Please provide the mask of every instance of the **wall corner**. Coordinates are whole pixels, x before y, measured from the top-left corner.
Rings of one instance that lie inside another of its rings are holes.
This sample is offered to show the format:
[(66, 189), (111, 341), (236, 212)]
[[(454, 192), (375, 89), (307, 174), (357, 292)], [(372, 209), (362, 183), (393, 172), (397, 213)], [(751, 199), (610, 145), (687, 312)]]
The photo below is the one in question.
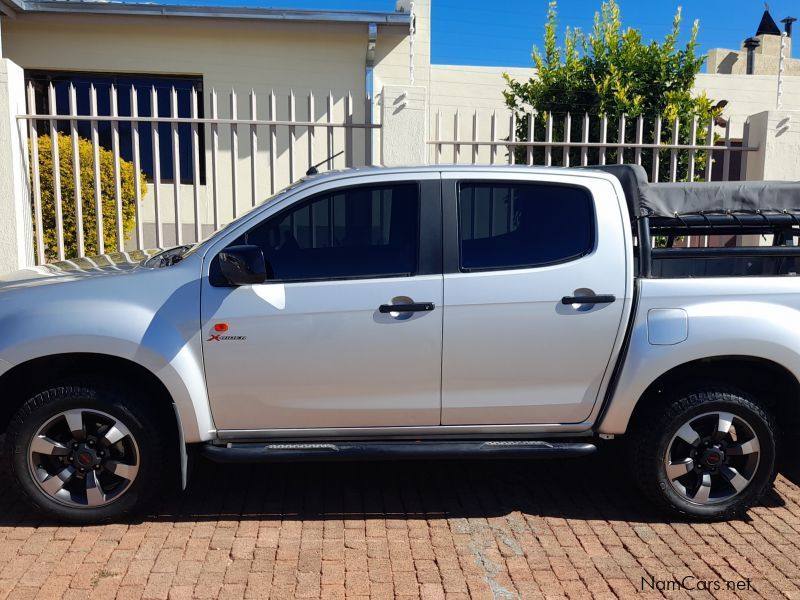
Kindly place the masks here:
[(11, 271), (34, 264), (33, 251), (33, 235), (31, 215), (31, 201), (28, 152), (27, 121), (17, 119), (18, 114), (25, 114), (25, 86), (23, 69), (8, 59), (0, 59), (0, 158), (0, 223), (0, 273)]

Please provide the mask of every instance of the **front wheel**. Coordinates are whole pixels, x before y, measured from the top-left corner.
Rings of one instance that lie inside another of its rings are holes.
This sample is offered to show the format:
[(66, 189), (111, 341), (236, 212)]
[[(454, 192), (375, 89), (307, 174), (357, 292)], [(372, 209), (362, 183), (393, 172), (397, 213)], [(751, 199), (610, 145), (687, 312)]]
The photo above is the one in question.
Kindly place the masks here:
[(661, 507), (684, 516), (708, 520), (728, 519), (741, 514), (761, 497), (775, 478), (777, 428), (773, 416), (759, 401), (741, 392), (719, 388), (693, 391), (667, 403), (649, 407), (632, 425), (630, 451), (631, 463), (638, 485), (648, 497)]
[(113, 387), (89, 384), (61, 386), (46, 390), (30, 398), (15, 415), (7, 433), (8, 454), (11, 470), (21, 491), (35, 507), (60, 521), (79, 523), (103, 522), (122, 518), (140, 509), (159, 486), (162, 457), (162, 440), (148, 413), (124, 392)]

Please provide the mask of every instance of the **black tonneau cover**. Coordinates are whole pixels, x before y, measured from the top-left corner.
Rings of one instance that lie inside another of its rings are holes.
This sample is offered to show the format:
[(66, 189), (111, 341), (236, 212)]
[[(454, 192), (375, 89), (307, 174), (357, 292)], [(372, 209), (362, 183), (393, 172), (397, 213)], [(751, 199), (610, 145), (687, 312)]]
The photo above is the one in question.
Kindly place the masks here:
[(672, 218), (690, 215), (738, 214), (800, 214), (800, 182), (764, 181), (729, 182), (665, 183), (648, 183), (646, 171), (640, 165), (608, 165), (589, 168), (610, 173), (619, 179), (626, 196), (631, 218), (650, 217), (661, 217)]

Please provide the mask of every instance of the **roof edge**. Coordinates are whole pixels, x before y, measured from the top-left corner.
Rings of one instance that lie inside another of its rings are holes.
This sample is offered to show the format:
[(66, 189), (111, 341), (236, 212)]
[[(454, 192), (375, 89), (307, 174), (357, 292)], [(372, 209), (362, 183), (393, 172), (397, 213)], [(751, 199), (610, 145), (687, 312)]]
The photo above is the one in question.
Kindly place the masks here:
[(88, 1), (44, 0), (0, 0), (0, 6), (5, 6), (17, 13), (54, 13), (178, 17), (247, 19), (292, 22), (321, 23), (375, 23), (383, 25), (410, 25), (410, 14), (401, 12), (359, 11), (335, 11), (224, 6), (197, 6), (153, 3)]
[(0, 0), (0, 16), (8, 16), (13, 18), (17, 14), (26, 10), (26, 0)]

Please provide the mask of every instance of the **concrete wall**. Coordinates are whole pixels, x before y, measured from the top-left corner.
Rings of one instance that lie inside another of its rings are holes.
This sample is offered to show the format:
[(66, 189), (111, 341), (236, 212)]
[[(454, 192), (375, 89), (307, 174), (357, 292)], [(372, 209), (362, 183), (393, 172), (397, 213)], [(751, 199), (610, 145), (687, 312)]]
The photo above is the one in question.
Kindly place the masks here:
[[(477, 109), (480, 113), (479, 131), (481, 139), (489, 139), (489, 116), (493, 110), (498, 112), (498, 138), (508, 136), (508, 114), (502, 93), (507, 88), (501, 74), (506, 71), (515, 79), (522, 81), (535, 76), (535, 69), (491, 67), (432, 65), (431, 69), (430, 98), (431, 140), (434, 136), (436, 112), (440, 111), (448, 133), (452, 132), (453, 116), (457, 109), (461, 112), (462, 140), (472, 133), (472, 114)], [(701, 73), (697, 76), (694, 91), (698, 93), (704, 92), (715, 101), (727, 100), (728, 104), (723, 112), (724, 116), (732, 119), (732, 138), (742, 138), (744, 124), (748, 116), (766, 110), (774, 110), (777, 92), (777, 75), (734, 75)], [(800, 76), (785, 76), (782, 102), (784, 110), (800, 110)]]
[[(762, 111), (775, 109), (777, 92), (777, 76), (754, 75), (699, 74), (696, 80), (695, 92), (705, 91), (714, 101), (727, 100), (728, 104), (723, 114), (732, 119), (731, 132), (733, 138), (742, 138), (744, 122), (748, 116)], [(783, 108), (786, 110), (800, 110), (800, 77), (788, 76), (784, 78)]]
[[(219, 117), (226, 118), (232, 113), (228, 95), (233, 88), (237, 91), (239, 117), (250, 115), (249, 93), (252, 88), (258, 96), (257, 117), (268, 119), (268, 95), (272, 89), (277, 94), (278, 119), (288, 119), (288, 95), (293, 89), (297, 97), (296, 119), (309, 120), (306, 96), (312, 90), (316, 97), (314, 121), (323, 121), (327, 94), (332, 91), (335, 99), (334, 120), (344, 121), (344, 98), (350, 90), (353, 94), (355, 122), (365, 121), (365, 60), (367, 44), (367, 25), (283, 23), (221, 19), (86, 16), (29, 14), (3, 22), (3, 47), (5, 56), (27, 69), (96, 71), (100, 72), (195, 75), (203, 78), (205, 115), (211, 116), (209, 94), (213, 88), (219, 93)], [(220, 189), (224, 198), (220, 205), (223, 224), (233, 216), (231, 178), (231, 130), (220, 126)], [(251, 205), (250, 131), (240, 126), (237, 205), (240, 213)], [(259, 129), (258, 178), (258, 198), (269, 196), (268, 129)], [(278, 128), (277, 188), (288, 185), (288, 129)], [(396, 58), (397, 48), (390, 46), (407, 33), (405, 27), (379, 26), (378, 53)], [(297, 127), (298, 148), (295, 173), (300, 176), (308, 167), (306, 131)], [(173, 219), (173, 185), (163, 185), (161, 211), (166, 223)], [(212, 223), (210, 184), (202, 187), (202, 221)], [(180, 187), (182, 214), (193, 215), (191, 185)], [(315, 162), (326, 158), (325, 133), (318, 129), (315, 138)], [(355, 164), (364, 164), (364, 133), (356, 132), (355, 137)], [(144, 203), (144, 221), (154, 221), (152, 185)], [(206, 172), (211, 173), (210, 133), (206, 130)], [(334, 146), (337, 151), (344, 148), (344, 131), (338, 130)], [(344, 156), (335, 162), (336, 169), (345, 167)]]
[[(431, 0), (414, 0), (415, 27), (413, 47), (413, 83), (411, 72), (412, 44), (408, 29), (396, 27), (379, 33), (374, 78), (375, 82), (375, 114), (382, 114), (385, 110), (382, 94), (383, 88), (408, 87), (414, 85), (414, 97), (421, 95), (427, 108), (429, 101), (431, 66), (431, 57), (430, 53), (431, 39)], [(396, 9), (406, 12), (410, 11), (411, 0), (397, 0)], [(382, 132), (375, 132), (376, 148), (383, 147)], [(382, 162), (384, 157), (379, 156), (377, 161)]]
[[(503, 91), (508, 87), (502, 75), (505, 71), (514, 79), (525, 82), (537, 73), (533, 68), (515, 68), (444, 65), (431, 65), (429, 140), (437, 139), (437, 117), (440, 121), (441, 138), (453, 139), (455, 113), (460, 112), (461, 132), (459, 139), (472, 139), (476, 125), (473, 113), (479, 112), (477, 124), (478, 139), (491, 140), (491, 114), (497, 114), (495, 134), (496, 139), (508, 138), (511, 129), (510, 114), (506, 106)], [(440, 162), (472, 162), (472, 148), (464, 146), (459, 157), (455, 155), (452, 147), (444, 147), (439, 158)], [(476, 162), (491, 162), (490, 147), (480, 147), (475, 158)], [(430, 147), (429, 152), (430, 161), (436, 161), (436, 148)], [(502, 150), (504, 157), (497, 157), (501, 161), (505, 160), (505, 150)]]
[[(344, 121), (344, 96), (352, 90), (356, 122), (365, 120), (365, 61), (368, 31), (365, 25), (319, 25), (187, 18), (127, 17), (28, 14), (3, 23), (5, 55), (26, 69), (95, 71), (99, 72), (192, 75), (203, 77), (205, 116), (211, 115), (209, 94), (213, 88), (219, 93), (219, 117), (231, 116), (228, 95), (233, 88), (238, 93), (238, 116), (249, 115), (249, 93), (252, 88), (258, 96), (258, 118), (268, 119), (268, 93), (276, 92), (279, 119), (288, 119), (288, 95), (293, 89), (297, 99), (296, 119), (309, 119), (306, 96), (310, 89), (316, 95), (315, 120), (324, 120), (325, 99), (330, 90), (335, 97), (334, 120)], [(506, 86), (502, 67), (467, 67), (430, 64), (431, 0), (415, 0), (414, 85), (424, 89), (428, 140), (435, 136), (435, 114), (440, 111), (451, 123), (456, 109), (462, 113), (464, 135), (471, 135), (471, 118), (473, 111), (498, 111), (497, 137), (508, 137), (510, 126), (502, 94)], [(382, 111), (380, 93), (384, 86), (411, 86), (411, 39), (405, 26), (379, 26), (373, 83), (375, 120), (379, 120)], [(233, 218), (230, 129), (220, 126), (220, 220), (224, 223)], [(249, 130), (239, 127), (237, 175), (239, 183), (236, 204), (239, 213), (251, 206), (251, 164)], [(213, 221), (210, 129), (206, 130), (205, 158), (209, 183), (201, 187), (201, 219), (206, 232)], [(257, 164), (263, 165), (257, 176), (257, 198), (267, 197), (271, 191), (268, 167), (268, 131), (259, 129)], [(174, 240), (174, 184), (167, 183), (160, 186), (160, 208), (167, 242)], [(278, 128), (277, 189), (289, 183), (288, 129)], [(192, 186), (183, 184), (178, 188), (187, 239), (192, 239), (190, 219), (194, 212)], [(308, 168), (307, 132), (297, 127), (296, 177)], [(364, 134), (358, 131), (353, 135), (355, 164), (365, 164)], [(324, 159), (327, 152), (324, 132), (317, 129), (314, 146), (316, 163)], [(150, 224), (155, 220), (153, 184), (144, 200), (144, 220)], [(514, 78), (526, 79), (533, 75), (534, 69), (507, 69)], [(479, 121), (479, 137), (487, 139), (491, 133), (488, 117)], [(344, 131), (336, 131), (334, 151), (345, 148)], [(374, 135), (375, 160), (380, 162), (380, 132)], [(154, 227), (146, 226), (147, 246), (154, 243)], [(398, 0), (397, 10), (410, 10), (410, 0)], [(336, 169), (346, 166), (344, 156), (334, 162)]]
[(453, 112), (457, 109), (467, 112), (471, 109), (492, 110), (505, 108), (505, 102), (502, 93), (507, 87), (502, 75), (505, 71), (513, 78), (520, 81), (528, 80), (535, 75), (536, 70), (532, 68), (483, 67), (452, 65), (431, 65), (431, 85), (430, 102), (432, 111), (440, 110)]
[[(410, 61), (411, 49), (409, 30), (400, 26), (379, 31), (378, 42), (376, 50), (375, 85), (376, 93), (386, 86), (403, 86), (411, 85)], [(414, 80), (413, 85), (427, 88), (430, 82), (431, 62), (431, 0), (414, 0), (415, 28), (413, 49), (414, 59)], [(397, 5), (398, 10), (410, 11), (410, 0), (398, 0)]]
[[(498, 113), (497, 136), (507, 138), (509, 131), (509, 122), (502, 92), (507, 87), (502, 75), (506, 70), (515, 79), (526, 80), (535, 74), (535, 69), (517, 68), (440, 65), (430, 64), (431, 27), (431, 0), (414, 0), (416, 20), (414, 43), (414, 86), (425, 88), (428, 108), (428, 140), (435, 140), (437, 112), (448, 122), (451, 130), (455, 111), (461, 111), (463, 135), (472, 135), (472, 115), (477, 110), (484, 114), (489, 114), (496, 109)], [(410, 86), (410, 39), (406, 32), (397, 27), (379, 38), (375, 75), (375, 87), (378, 92), (385, 86)], [(487, 117), (479, 121), (479, 136), (487, 140), (490, 133), (490, 122)], [(397, 5), (400, 10), (409, 10), (410, 0), (398, 0)], [(484, 148), (481, 155), (484, 161), (488, 161), (488, 154)], [(433, 149), (429, 147), (428, 158), (433, 161)], [(442, 158), (449, 162), (453, 160), (451, 152), (450, 158)]]
[[(733, 50), (716, 48), (709, 51), (706, 65), (708, 74), (724, 74), (745, 75), (747, 71), (747, 50), (742, 46), (739, 50)], [(781, 37), (774, 35), (762, 35), (757, 37), (760, 43), (759, 47), (754, 50), (754, 75), (777, 75), (779, 62)], [(792, 39), (787, 37), (785, 42), (784, 59), (785, 75), (800, 75), (800, 59), (791, 58)]]
[[(349, 90), (364, 94), (364, 59), (367, 35), (366, 26), (348, 25), (319, 25), (228, 20), (137, 17), (118, 17), (31, 14), (4, 21), (4, 55), (27, 69), (67, 69), (109, 72), (202, 75), (206, 90), (216, 89), (221, 92), (234, 88), (243, 95), (253, 87), (262, 94), (273, 90), (280, 95), (287, 95), (292, 88), (300, 94), (312, 88), (321, 95), (332, 89), (340, 96)], [(220, 111), (226, 115), (230, 108), (221, 105)]]
[(744, 171), (748, 180), (781, 180), (796, 181), (800, 180), (800, 120), (800, 111), (765, 111), (748, 117), (748, 128), (747, 143), (754, 147), (759, 147), (758, 151), (748, 152), (745, 158)]
[[(6, 55), (26, 69), (95, 71), (99, 72), (193, 75), (203, 77), (205, 116), (211, 115), (209, 94), (213, 88), (219, 93), (219, 117), (230, 117), (229, 92), (237, 90), (239, 116), (250, 114), (248, 93), (252, 88), (258, 96), (258, 118), (267, 119), (267, 95), (274, 89), (278, 102), (278, 119), (288, 119), (288, 94), (294, 89), (297, 100), (296, 119), (309, 119), (306, 98), (309, 89), (316, 94), (315, 120), (323, 120), (326, 95), (330, 89), (335, 96), (334, 120), (344, 121), (344, 96), (352, 90), (356, 122), (364, 120), (366, 114), (364, 69), (367, 38), (367, 26), (290, 24), (249, 21), (118, 16), (114, 17), (30, 14), (4, 23)], [(424, 89), (427, 110), (428, 138), (433, 138), (435, 113), (439, 110), (450, 119), (457, 109), (468, 119), (474, 110), (504, 110), (502, 67), (462, 67), (430, 64), (431, 0), (416, 0), (413, 46), (414, 85)], [(381, 113), (380, 91), (386, 86), (411, 86), (410, 58), (413, 50), (408, 28), (401, 26), (379, 26), (373, 86), (376, 121)], [(220, 126), (220, 219), (226, 223), (233, 215), (230, 130)], [(239, 213), (251, 205), (249, 131), (239, 130), (238, 169), (239, 188), (236, 201)], [(264, 168), (258, 175), (257, 198), (270, 194), (266, 131), (259, 131), (258, 163)], [(288, 130), (279, 127), (276, 189), (288, 183)], [(165, 183), (160, 187), (161, 213), (165, 224), (174, 220), (174, 185)], [(295, 176), (307, 169), (306, 131), (298, 127)], [(201, 189), (201, 220), (206, 225), (212, 222), (211, 181)], [(182, 215), (194, 214), (191, 186), (179, 186)], [(355, 132), (354, 164), (365, 164), (363, 133)], [(144, 202), (144, 220), (155, 221), (153, 185)], [(326, 157), (325, 135), (317, 130), (314, 160), (319, 161)], [(534, 74), (534, 69), (509, 69), (514, 78), (525, 79)], [(211, 173), (210, 134), (206, 131), (206, 172)], [(508, 136), (508, 119), (498, 119), (497, 135)], [(345, 146), (344, 132), (337, 131), (334, 146), (337, 151)], [(489, 119), (480, 122), (480, 137), (489, 137)], [(379, 161), (380, 133), (374, 135), (375, 160)], [(398, 0), (397, 10), (410, 11), (410, 0)], [(172, 225), (166, 226), (167, 239), (173, 239)], [(334, 167), (345, 167), (344, 157), (336, 160)]]
[[(516, 80), (525, 80), (535, 76), (535, 69), (504, 69), (500, 67), (482, 67), (433, 65), (431, 69), (430, 94), (430, 128), (429, 139), (436, 139), (436, 114), (441, 113), (441, 130), (443, 139), (453, 139), (455, 112), (460, 111), (460, 140), (472, 139), (474, 122), (473, 113), (479, 111), (478, 138), (484, 140), (490, 139), (490, 118), (493, 111), (497, 112), (496, 139), (508, 138), (510, 129), (509, 112), (506, 108), (502, 93), (506, 86), (501, 74), (506, 71)], [(731, 135), (734, 140), (743, 138), (746, 117), (767, 110), (774, 110), (777, 92), (777, 76), (769, 75), (704, 74), (698, 74), (694, 89), (696, 93), (705, 92), (713, 101), (728, 100), (722, 115), (731, 120)], [(800, 110), (800, 76), (784, 76), (783, 110)], [(444, 147), (439, 160), (446, 163), (457, 161), (452, 147)], [(472, 162), (470, 146), (462, 146), (458, 162)], [(488, 148), (480, 148), (477, 162), (489, 162)], [(506, 159), (505, 150), (501, 149), (495, 159), (500, 162)], [(435, 160), (434, 149), (430, 149), (430, 159)]]
[(17, 120), (16, 116), (24, 107), (24, 75), (22, 69), (7, 59), (0, 59), (0, 274), (34, 264), (31, 216), (31, 204), (28, 173), (29, 169), (26, 150), (27, 137), (24, 123)]
[[(288, 94), (293, 89), (297, 97), (296, 119), (323, 121), (328, 91), (336, 98), (333, 121), (344, 121), (344, 96), (352, 91), (356, 123), (366, 120), (365, 77), (367, 25), (282, 23), (247, 20), (81, 15), (29, 14), (3, 21), (3, 48), (5, 56), (27, 69), (192, 75), (203, 77), (205, 115), (210, 116), (209, 92), (215, 88), (219, 94), (219, 117), (230, 117), (228, 94), (232, 88), (238, 92), (238, 115), (249, 115), (249, 90), (258, 94), (258, 118), (267, 119), (268, 93), (274, 89), (278, 100), (278, 119), (288, 119)], [(535, 69), (431, 65), (431, 0), (415, 0), (414, 71), (414, 96), (425, 98), (426, 140), (436, 139), (437, 114), (442, 122), (442, 138), (452, 139), (455, 113), (460, 112), (460, 139), (469, 140), (476, 125), (478, 139), (490, 139), (491, 113), (497, 112), (495, 139), (508, 138), (511, 124), (502, 93), (507, 86), (501, 75), (506, 70), (514, 79), (525, 80), (535, 75)], [(743, 75), (711, 73), (698, 76), (695, 88), (718, 100), (729, 100), (724, 114), (732, 119), (732, 137), (741, 139), (746, 116), (775, 108), (777, 75)], [(380, 91), (387, 86), (398, 96), (412, 84), (409, 60), (413, 49), (407, 26), (379, 26), (375, 57), (373, 110), (377, 121), (383, 111)], [(236, 172), (240, 183), (236, 200), (232, 196), (230, 128), (219, 127), (220, 221), (225, 224), (234, 214), (234, 201), (239, 213), (251, 206), (250, 128), (240, 126)], [(267, 129), (258, 129), (257, 199), (270, 195)], [(211, 135), (207, 127), (205, 155), (209, 183), (201, 187), (200, 216), (206, 232), (213, 221), (211, 195)], [(275, 185), (278, 189), (289, 182), (289, 130), (279, 127)], [(161, 185), (161, 210), (169, 243), (173, 239), (174, 185)], [(800, 111), (800, 77), (786, 76), (782, 108)], [(309, 165), (306, 130), (298, 127), (294, 175), (300, 176)], [(191, 186), (179, 186), (182, 212), (187, 225), (194, 212)], [(325, 131), (317, 129), (313, 150), (315, 163), (327, 156)], [(363, 132), (354, 133), (354, 165), (365, 164)], [(438, 156), (429, 144), (426, 153), (430, 161), (452, 162), (457, 159), (451, 147)], [(493, 158), (485, 146), (474, 158), (479, 162), (506, 161), (505, 149), (500, 149)], [(144, 203), (144, 221), (154, 221), (152, 184)], [(766, 60), (773, 56), (776, 39), (765, 42), (757, 55)], [(711, 55), (708, 68), (721, 71), (724, 51)], [(315, 115), (309, 115), (306, 99), (309, 90), (316, 94)], [(334, 151), (345, 148), (345, 132), (336, 131)], [(472, 162), (472, 149), (463, 145), (459, 161)], [(372, 137), (376, 160), (380, 163), (380, 132)], [(398, 10), (410, 10), (410, 0), (398, 0)], [(334, 162), (335, 169), (346, 166), (342, 156)], [(152, 227), (146, 245), (153, 244)], [(473, 119), (474, 111), (481, 113), (477, 123)]]

